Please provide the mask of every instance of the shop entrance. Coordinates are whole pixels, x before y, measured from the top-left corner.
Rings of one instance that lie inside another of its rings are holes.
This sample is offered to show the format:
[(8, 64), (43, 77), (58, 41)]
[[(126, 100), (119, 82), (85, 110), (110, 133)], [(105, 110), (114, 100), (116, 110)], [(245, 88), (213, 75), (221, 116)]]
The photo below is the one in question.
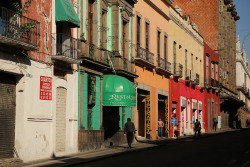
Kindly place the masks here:
[[(168, 97), (160, 95), (158, 95), (158, 121), (160, 121), (161, 120), (164, 124), (164, 126), (162, 126), (162, 136), (164, 137), (168, 137)], [(159, 131), (158, 134), (159, 136)], [(157, 126), (159, 126), (158, 124)]]
[(144, 96), (140, 95), (140, 97), (138, 94), (137, 100), (138, 104), (137, 102), (138, 106), (137, 105), (138, 110), (138, 135), (144, 137), (145, 137), (145, 116), (146, 118), (145, 113), (145, 109), (146, 95)]
[(120, 128), (119, 125), (120, 118), (119, 113), (119, 107), (115, 106), (103, 106), (103, 120), (104, 132), (104, 136), (105, 140), (112, 137), (115, 133), (119, 131)]

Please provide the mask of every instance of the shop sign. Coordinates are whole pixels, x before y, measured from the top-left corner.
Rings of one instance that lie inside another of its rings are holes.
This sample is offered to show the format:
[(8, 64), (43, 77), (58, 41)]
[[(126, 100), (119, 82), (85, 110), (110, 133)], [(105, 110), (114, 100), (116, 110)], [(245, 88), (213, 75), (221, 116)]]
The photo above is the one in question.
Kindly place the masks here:
[(172, 117), (171, 120), (171, 125), (173, 125), (177, 126), (178, 124), (178, 119), (176, 117)]
[(88, 104), (90, 105), (95, 104), (96, 98), (96, 77), (92, 75), (89, 75), (88, 82), (89, 80), (88, 85)]
[(169, 123), (168, 118), (168, 97), (166, 97), (165, 102), (165, 135), (167, 138), (168, 134), (168, 121)]
[(149, 139), (150, 139), (150, 130), (151, 132), (150, 127), (150, 94), (149, 94), (147, 95), (146, 96), (146, 138)]
[(40, 76), (40, 100), (52, 100), (52, 77)]

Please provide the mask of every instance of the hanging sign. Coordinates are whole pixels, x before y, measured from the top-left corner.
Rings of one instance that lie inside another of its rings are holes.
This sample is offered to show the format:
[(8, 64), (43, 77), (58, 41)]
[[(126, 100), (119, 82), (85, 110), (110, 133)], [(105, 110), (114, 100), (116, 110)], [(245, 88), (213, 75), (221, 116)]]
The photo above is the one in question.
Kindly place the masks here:
[(52, 100), (52, 77), (40, 76), (40, 100)]
[(149, 94), (147, 95), (146, 96), (146, 138), (149, 139), (150, 139), (150, 130), (151, 132), (150, 127), (150, 94)]
[(168, 117), (168, 97), (166, 97), (165, 102), (165, 137), (168, 137), (168, 122), (169, 124)]

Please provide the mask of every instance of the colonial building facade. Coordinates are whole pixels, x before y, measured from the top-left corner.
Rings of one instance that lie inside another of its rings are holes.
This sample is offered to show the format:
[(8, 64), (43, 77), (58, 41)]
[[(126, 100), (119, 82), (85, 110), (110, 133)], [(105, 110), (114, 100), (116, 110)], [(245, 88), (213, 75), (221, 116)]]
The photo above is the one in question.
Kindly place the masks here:
[(171, 32), (169, 36), (169, 57), (169, 61), (171, 62), (173, 71), (173, 75), (170, 80), (170, 109), (169, 114), (171, 118), (177, 118), (178, 122), (177, 126), (173, 124), (170, 127), (170, 136), (182, 136), (190, 134), (193, 134), (193, 124), (197, 118), (202, 124), (202, 128), (204, 131), (204, 127), (203, 123), (205, 122), (203, 109), (204, 103), (204, 97), (202, 88), (204, 83), (204, 59), (203, 55), (204, 51), (203, 42), (203, 37), (199, 33), (196, 27), (192, 26), (189, 17), (183, 17), (181, 12), (181, 8), (177, 6), (175, 8), (171, 7), (170, 10), (170, 16), (169, 31)]
[[(183, 0), (175, 0), (173, 6), (178, 5), (182, 10), (182, 14), (191, 16), (191, 20), (197, 27), (200, 33), (204, 38), (204, 40), (211, 49), (215, 51), (219, 54), (220, 70), (220, 79), (219, 79), (221, 91), (220, 96), (220, 104), (222, 127), (223, 128), (233, 127), (233, 121), (235, 121), (235, 116), (237, 113), (237, 109), (242, 105), (242, 101), (238, 100), (236, 90), (236, 80), (235, 82), (236, 74), (236, 49), (235, 45), (236, 39), (236, 21), (239, 20), (239, 15), (238, 17), (233, 0), (216, 0), (207, 2), (203, 1)], [(210, 11), (205, 13), (204, 15), (204, 11)]]
[(144, 1), (140, 1), (135, 5), (134, 14), (135, 15), (134, 22), (134, 57), (136, 73), (139, 77), (135, 79), (137, 90), (137, 106), (135, 114), (135, 124), (138, 136), (149, 139), (158, 139), (158, 122), (161, 118), (165, 125), (162, 136), (168, 137), (168, 131), (169, 119), (168, 115), (169, 87), (169, 78), (171, 74), (171, 63), (169, 63), (168, 49), (169, 27), (169, 7), (172, 2), (168, 0), (164, 1), (155, 1), (148, 0)]
[(238, 109), (238, 113), (237, 118), (238, 118), (236, 126), (239, 128), (246, 128), (247, 126), (247, 119), (249, 122), (250, 118), (250, 79), (249, 62), (247, 58), (246, 57), (246, 53), (245, 48), (243, 43), (242, 50), (241, 49), (241, 44), (239, 36), (238, 36), (236, 44), (236, 74), (237, 72), (236, 79), (236, 85), (238, 96), (238, 98), (244, 102), (244, 106)]
[[(20, 158), (23, 162), (73, 153), (77, 151), (77, 100), (78, 94), (77, 77), (78, 77), (76, 65), (79, 61), (77, 55), (77, 28), (80, 21), (77, 15), (77, 6), (74, 1), (67, 0), (45, 1), (37, 0), (26, 6), (24, 1), (0, 1), (0, 90), (1, 94), (0, 101), (0, 123), (2, 128), (0, 128), (0, 158)], [(14, 3), (18, 3), (23, 10), (14, 7)]]

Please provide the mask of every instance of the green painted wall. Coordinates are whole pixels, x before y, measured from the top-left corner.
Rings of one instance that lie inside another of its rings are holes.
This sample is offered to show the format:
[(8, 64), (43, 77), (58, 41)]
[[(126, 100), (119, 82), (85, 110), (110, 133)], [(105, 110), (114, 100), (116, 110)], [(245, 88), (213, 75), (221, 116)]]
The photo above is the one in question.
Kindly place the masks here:
[(118, 38), (119, 46), (119, 51), (120, 55), (122, 53), (121, 46), (122, 48), (121, 43), (122, 35), (122, 31), (121, 18), (122, 20), (121, 15), (122, 14), (121, 11), (122, 7), (119, 7), (119, 17), (118, 15), (119, 19), (119, 25), (118, 23), (119, 29), (119, 40)]
[(93, 130), (100, 130), (100, 94), (101, 96), (100, 91), (100, 77), (98, 76), (96, 76), (96, 100), (95, 105), (92, 110), (93, 110), (92, 117), (92, 126)]
[(132, 122), (133, 120), (131, 117), (131, 107), (119, 107), (119, 115), (120, 117), (119, 126), (122, 131), (124, 128), (125, 123), (127, 122), (127, 118), (131, 118)]
[(107, 32), (107, 50), (112, 51), (112, 7), (110, 7), (112, 6), (108, 7), (107, 18), (107, 26), (109, 29)]
[[(80, 11), (83, 10), (83, 18), (81, 19), (80, 17), (80, 19), (82, 23), (81, 25), (83, 30), (85, 40), (86, 38), (87, 40), (87, 33), (86, 35), (87, 31), (86, 26), (87, 18), (86, 14), (87, 6), (87, 0), (83, 0), (83, 3), (81, 7), (80, 5)], [(79, 35), (81, 35), (80, 33)], [(80, 31), (80, 28), (79, 29)]]
[(100, 25), (100, 0), (97, 0), (97, 46), (100, 47), (100, 41), (101, 33), (99, 29)]
[[(78, 129), (80, 129), (80, 93), (81, 95), (80, 88), (80, 70), (78, 70)], [(80, 69), (80, 65), (78, 65), (78, 69)]]
[(87, 125), (88, 109), (88, 75), (89, 74), (85, 73), (83, 75), (83, 93), (82, 91), (83, 95), (83, 128), (84, 126), (86, 130), (88, 129)]

